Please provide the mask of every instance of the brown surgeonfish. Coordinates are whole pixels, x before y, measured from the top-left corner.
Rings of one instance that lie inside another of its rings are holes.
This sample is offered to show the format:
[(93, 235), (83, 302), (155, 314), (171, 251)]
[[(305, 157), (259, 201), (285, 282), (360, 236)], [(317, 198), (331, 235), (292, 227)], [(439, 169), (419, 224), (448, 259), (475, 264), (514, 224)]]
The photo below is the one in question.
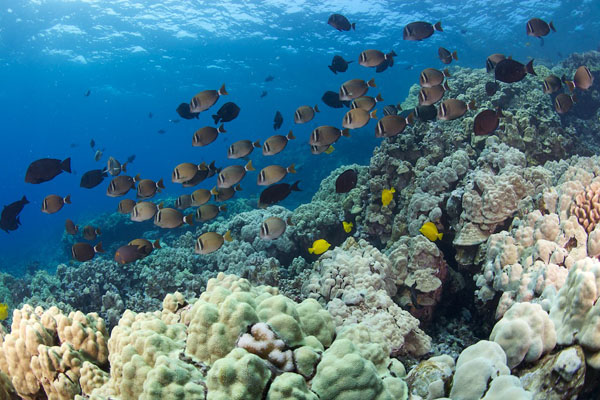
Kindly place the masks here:
[(393, 66), (393, 59), (397, 54), (393, 50), (389, 53), (386, 54), (378, 50), (372, 49), (368, 49), (360, 53), (359, 58), (359, 65), (366, 67), (376, 67), (386, 61), (389, 61), (389, 66)]
[(274, 240), (278, 238), (284, 234), (286, 229), (288, 225), (292, 225), (291, 222), (291, 218), (288, 218), (287, 221), (281, 218), (277, 217), (270, 217), (265, 220), (261, 225), (259, 235), (261, 239), (266, 240)]
[(223, 235), (219, 234), (215, 232), (207, 232), (203, 234), (196, 240), (195, 247), (195, 253), (200, 254), (209, 254), (213, 252), (218, 250), (224, 243), (224, 241), (233, 241), (229, 230)]
[(336, 142), (341, 136), (350, 137), (349, 129), (341, 129), (331, 126), (319, 126), (312, 131), (309, 142), (310, 145), (321, 146), (330, 145)]
[(91, 241), (95, 240), (98, 235), (101, 235), (101, 231), (100, 228), (94, 228), (94, 227), (90, 225), (86, 225), (83, 229), (83, 235), (84, 239)]
[(342, 84), (339, 90), (339, 100), (344, 101), (349, 101), (362, 96), (368, 91), (369, 87), (377, 87), (373, 78), (367, 82), (361, 79), (352, 79)]
[(154, 224), (162, 228), (170, 229), (179, 227), (185, 223), (186, 224), (193, 225), (193, 214), (188, 215), (184, 216), (181, 212), (175, 209), (171, 208), (160, 208), (157, 212), (154, 218)]
[(71, 173), (71, 166), (70, 168), (71, 157), (64, 160), (47, 158), (43, 158), (33, 162), (28, 166), (25, 177), (25, 183), (37, 184), (52, 180), (55, 177), (63, 172)]
[(126, 172), (126, 167), (127, 163), (126, 162), (122, 164), (117, 160), (114, 157), (110, 156), (107, 162), (107, 168), (106, 170), (110, 175), (115, 176), (119, 175), (122, 172)]
[(104, 251), (102, 247), (102, 242), (99, 242), (94, 246), (84, 242), (79, 242), (72, 245), (72, 257), (76, 260), (82, 262), (88, 261), (95, 257), (95, 253), (103, 253)]
[(446, 81), (443, 84), (430, 87), (422, 87), (419, 92), (418, 97), (419, 105), (425, 106), (434, 104), (441, 100), (445, 93), (445, 92), (450, 90), (450, 89)]
[(254, 171), (255, 169), (252, 164), (251, 159), (245, 166), (235, 165), (224, 168), (218, 175), (217, 182), (217, 186), (220, 188), (226, 188), (237, 185), (240, 181), (244, 178), (247, 171)]
[(551, 94), (556, 92), (562, 88), (562, 83), (560, 78), (555, 75), (549, 75), (544, 79), (543, 84), (543, 92), (547, 94)]
[(135, 184), (140, 180), (139, 174), (134, 177), (123, 175), (117, 176), (111, 180), (106, 193), (109, 197), (116, 197), (121, 196), (126, 194), (130, 189), (135, 188)]
[(284, 178), (289, 173), (296, 173), (295, 169), (294, 164), (292, 164), (287, 168), (277, 165), (271, 165), (266, 167), (261, 170), (257, 178), (257, 184), (261, 186), (267, 186), (278, 182)]
[(200, 147), (205, 146), (215, 141), (220, 133), (225, 133), (226, 131), (223, 123), (217, 128), (207, 126), (199, 129), (194, 133), (192, 145), (195, 147)]
[(455, 99), (448, 99), (443, 101), (438, 108), (437, 119), (440, 120), (453, 120), (461, 117), (465, 114), (467, 110), (472, 110), (476, 109), (475, 101), (472, 101), (468, 104), (461, 100)]
[(280, 135), (274, 135), (268, 138), (263, 144), (262, 149), (263, 155), (268, 156), (274, 155), (279, 153), (284, 150), (289, 140), (296, 139), (291, 129), (286, 136)]
[(130, 219), (135, 222), (142, 222), (154, 218), (155, 214), (156, 214), (160, 207), (153, 203), (145, 201), (140, 202), (136, 203), (131, 212)]
[(505, 54), (495, 53), (491, 55), (487, 57), (486, 62), (486, 71), (489, 73), (493, 71), (498, 63), (506, 58)]
[(420, 21), (416, 21), (418, 22), (413, 22), (406, 25), (403, 30), (403, 39), (410, 41), (419, 41), (430, 37), (436, 31), (443, 32), (442, 26), (440, 21), (433, 25), (431, 23)]
[(527, 22), (526, 27), (526, 35), (540, 38), (547, 35), (551, 32), (556, 32), (552, 20), (549, 24), (542, 20), (538, 18), (532, 18)]
[(570, 91), (573, 91), (576, 87), (583, 90), (587, 90), (590, 86), (591, 87), (594, 81), (594, 77), (591, 73), (588, 67), (584, 66), (579, 66), (575, 72), (573, 81), (565, 81), (566, 84)]
[(441, 85), (446, 77), (450, 77), (450, 74), (447, 68), (442, 71), (432, 68), (427, 68), (420, 72), (419, 81), (420, 87), (431, 87)]
[(352, 101), (351, 105), (351, 109), (359, 108), (363, 109), (368, 112), (369, 112), (375, 107), (376, 103), (380, 102), (384, 100), (379, 93), (376, 97), (366, 96), (362, 96), (357, 98)]
[(196, 175), (199, 170), (209, 170), (204, 162), (200, 164), (188, 163), (181, 163), (175, 167), (172, 173), (172, 182), (177, 183), (182, 183), (187, 182), (195, 178)]
[(256, 148), (260, 148), (261, 146), (259, 141), (252, 142), (249, 140), (240, 140), (230, 145), (228, 149), (227, 158), (232, 159), (237, 159), (246, 157)]
[(573, 95), (569, 95), (564, 93), (560, 93), (562, 94), (557, 95), (554, 102), (556, 111), (560, 114), (567, 113), (572, 107), (574, 103), (578, 99)]
[(130, 245), (137, 246), (142, 253), (146, 256), (150, 254), (153, 250), (161, 248), (160, 241), (156, 240), (153, 242), (143, 238), (138, 238), (140, 239), (135, 239), (129, 242), (128, 245)]
[(78, 232), (78, 228), (75, 224), (71, 219), (66, 219), (65, 223), (65, 227), (66, 231), (69, 235), (76, 235)]
[(494, 132), (498, 128), (499, 124), (499, 118), (504, 116), (500, 108), (497, 108), (497, 110), (492, 110), (488, 109), (484, 110), (477, 114), (474, 120), (473, 129), (475, 135), (488, 135)]
[(139, 246), (135, 245), (126, 245), (119, 247), (116, 251), (114, 256), (114, 260), (118, 263), (123, 265), (129, 263), (134, 262), (145, 257), (144, 253)]
[(441, 61), (445, 64), (449, 64), (454, 60), (458, 60), (457, 51), (451, 52), (443, 47), (439, 47), (438, 50), (438, 56)]
[(306, 123), (310, 121), (314, 118), (315, 112), (321, 112), (316, 104), (314, 107), (307, 106), (301, 106), (297, 108), (294, 114), (294, 122), (297, 124), (302, 124)]
[(64, 198), (60, 196), (56, 195), (49, 195), (44, 198), (42, 203), (42, 207), (41, 209), (43, 213), (52, 214), (57, 212), (62, 208), (64, 204), (71, 204), (70, 195), (68, 195)]
[(192, 198), (190, 194), (183, 194), (178, 197), (175, 202), (175, 207), (180, 210), (184, 210), (192, 206)]
[(137, 198), (144, 199), (150, 198), (154, 196), (157, 192), (161, 192), (161, 189), (165, 189), (162, 177), (158, 182), (148, 179), (143, 179), (138, 182), (137, 187)]
[(407, 125), (414, 123), (414, 116), (412, 112), (405, 118), (399, 115), (391, 115), (385, 116), (377, 122), (375, 133), (375, 137), (390, 137), (395, 136), (403, 132)]
[(364, 127), (368, 123), (370, 119), (376, 119), (376, 109), (369, 113), (369, 112), (361, 108), (356, 108), (348, 111), (343, 118), (342, 127), (349, 129), (356, 129)]
[(231, 198), (235, 195), (235, 192), (243, 190), (239, 184), (234, 187), (233, 186), (228, 188), (219, 188), (215, 187), (211, 189), (211, 193), (214, 197), (214, 200), (218, 202), (223, 202), (230, 199)]
[(118, 207), (118, 212), (121, 214), (130, 214), (136, 204), (136, 201), (129, 199), (123, 199), (119, 202)]
[(203, 222), (211, 220), (217, 217), (217, 216), (222, 210), (223, 212), (227, 211), (227, 205), (225, 204), (218, 206), (211, 204), (204, 204), (196, 209), (196, 220)]
[(183, 187), (192, 187), (197, 185), (204, 180), (211, 177), (215, 175), (218, 169), (215, 165), (215, 161), (212, 161), (208, 167), (205, 166), (205, 163), (202, 163), (193, 178), (189, 180), (181, 183)]
[(206, 203), (210, 200), (211, 196), (212, 195), (210, 190), (204, 189), (196, 189), (191, 195), (191, 206), (196, 206), (194, 207), (200, 206)]
[(198, 113), (204, 111), (208, 109), (214, 105), (221, 95), (228, 95), (224, 83), (219, 90), (207, 90), (200, 92), (194, 96), (190, 103), (190, 113)]

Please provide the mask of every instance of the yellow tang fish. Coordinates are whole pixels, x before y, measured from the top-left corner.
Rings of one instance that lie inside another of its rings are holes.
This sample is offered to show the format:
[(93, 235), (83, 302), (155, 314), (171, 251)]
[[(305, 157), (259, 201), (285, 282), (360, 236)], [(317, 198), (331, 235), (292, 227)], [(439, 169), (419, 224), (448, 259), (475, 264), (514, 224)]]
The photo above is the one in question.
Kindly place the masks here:
[(443, 236), (443, 233), (439, 233), (437, 227), (434, 223), (430, 222), (425, 222), (419, 231), (427, 238), (434, 243), (437, 239), (441, 240)]
[(309, 248), (308, 249), (309, 253), (319, 255), (323, 253), (328, 250), (331, 245), (324, 239), (319, 239), (315, 241), (314, 240), (313, 246)]
[(343, 221), (343, 228), (346, 233), (350, 233), (353, 227), (353, 223), (351, 222), (349, 222)]
[(335, 149), (331, 144), (324, 152), (326, 154), (331, 154)]
[(393, 187), (390, 189), (384, 189), (382, 193), (382, 197), (381, 200), (384, 207), (389, 205), (393, 198), (393, 193), (395, 193), (395, 189)]
[(0, 303), (0, 320), (5, 320), (8, 316), (8, 305), (4, 303)]

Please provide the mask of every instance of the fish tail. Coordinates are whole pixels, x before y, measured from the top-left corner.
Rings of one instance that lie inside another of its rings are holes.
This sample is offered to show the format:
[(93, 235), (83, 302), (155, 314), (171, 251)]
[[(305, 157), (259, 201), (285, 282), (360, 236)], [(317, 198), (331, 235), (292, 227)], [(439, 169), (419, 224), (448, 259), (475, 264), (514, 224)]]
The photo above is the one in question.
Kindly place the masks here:
[(219, 95), (228, 95), (228, 93), (225, 87), (225, 84), (222, 84), (222, 85), (218, 92)]
[(235, 186), (234, 191), (241, 191), (243, 190), (241, 186), (238, 184), (239, 185)]
[(384, 101), (384, 100), (381, 95), (380, 93), (375, 97), (375, 101), (378, 102)]
[(352, 23), (351, 26), (352, 30), (355, 30), (355, 23)]
[(215, 196), (219, 195), (218, 194), (218, 192), (216, 188), (216, 187), (213, 187), (210, 191), (211, 194)]
[(457, 61), (458, 61), (458, 58), (457, 51), (454, 51), (452, 54), (452, 58)]
[(346, 137), (350, 137), (350, 133), (348, 128), (341, 130), (341, 135)]
[(296, 173), (295, 166), (296, 165), (292, 164), (287, 168), (287, 172), (292, 173)]
[(554, 26), (552, 20), (549, 24), (549, 26), (553, 32), (556, 32), (556, 30)]
[(328, 67), (333, 73), (337, 75), (337, 71), (332, 67), (334, 66), (328, 66)]
[(377, 119), (376, 112), (378, 110), (373, 110), (370, 114), (370, 118), (375, 119)]
[(94, 249), (95, 253), (104, 253), (104, 250), (102, 246), (102, 242), (100, 241), (95, 245), (93, 249)]
[(314, 248), (312, 247), (310, 248), (308, 248), (308, 250), (309, 254), (313, 254), (314, 252)]
[(121, 166), (121, 170), (122, 172), (126, 172), (126, 170), (127, 162), (123, 163)]
[(228, 205), (224, 204), (220, 206), (219, 205), (219, 210), (225, 212), (227, 211), (227, 206)]
[(247, 171), (254, 171), (255, 169), (252, 164), (252, 160), (249, 160), (245, 167), (246, 172)]
[(301, 191), (301, 190), (298, 185), (300, 181), (299, 180), (297, 181), (291, 186), (290, 190), (293, 191)]
[(101, 235), (102, 233), (100, 228), (96, 228), (95, 231), (96, 235)]
[(256, 148), (260, 148), (261, 146), (260, 141), (258, 140), (254, 142), (253, 143), (253, 147)]
[(292, 130), (290, 130), (286, 137), (289, 140), (297, 139), (296, 138), (293, 134)]
[(537, 75), (534, 70), (533, 65), (533, 63), (534, 59), (533, 59), (528, 62), (530, 63), (527, 63), (526, 68), (527, 73), (531, 74), (535, 76)]
[(411, 112), (406, 118), (405, 120), (408, 125), (412, 125), (414, 122), (414, 112)]
[(442, 240), (443, 237), (443, 233), (438, 233), (437, 238), (440, 240)]
[(154, 241), (152, 245), (153, 249), (160, 249), (161, 247), (160, 242), (158, 239)]
[(71, 158), (69, 157), (62, 161), (60, 165), (60, 169), (66, 172), (71, 173), (71, 167), (70, 162), (71, 164)]
[(441, 21), (438, 21), (434, 26), (434, 30), (441, 31), (439, 32), (443, 32), (443, 27), (442, 29)]
[(70, 194), (66, 196), (63, 200), (64, 203), (67, 204), (71, 204), (71, 201)]
[(467, 106), (468, 110), (476, 110), (477, 108), (477, 106), (474, 100), (470, 101), (472, 102), (469, 102)]
[(21, 200), (21, 201), (23, 204), (27, 204), (30, 203), (27, 199), (25, 195), (24, 195)]
[(223, 237), (225, 241), (231, 242), (232, 240), (233, 242), (233, 239), (231, 235), (231, 231), (229, 230), (228, 230)]
[(313, 108), (314, 111), (316, 112), (320, 112), (319, 107), (318, 109), (318, 105), (315, 105)]
[(376, 87), (375, 81), (373, 77), (372, 79), (371, 79), (367, 82), (367, 86), (372, 87)]
[(569, 80), (566, 80), (564, 81), (566, 85), (570, 92), (573, 92), (575, 88), (575, 84), (574, 82)]
[(218, 115), (212, 115), (212, 117), (214, 121), (215, 125), (216, 124), (219, 122), (220, 118)]
[(165, 189), (164, 182), (163, 184), (163, 179), (161, 178), (157, 183), (156, 185), (158, 189)]
[[(221, 133), (225, 133), (227, 132), (224, 127), (224, 124), (221, 124), (218, 129), (218, 132)], [(214, 116), (213, 117), (214, 119)]]
[(194, 219), (193, 221), (194, 215), (192, 214), (191, 214), (184, 216), (184, 217), (183, 221), (189, 225), (193, 225), (194, 223)]

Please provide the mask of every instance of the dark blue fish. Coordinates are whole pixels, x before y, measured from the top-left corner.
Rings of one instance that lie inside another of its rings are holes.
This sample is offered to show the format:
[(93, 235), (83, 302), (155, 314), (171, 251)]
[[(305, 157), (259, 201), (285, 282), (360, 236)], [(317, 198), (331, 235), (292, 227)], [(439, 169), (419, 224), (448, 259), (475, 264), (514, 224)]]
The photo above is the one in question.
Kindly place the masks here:
[(339, 94), (336, 92), (330, 91), (326, 91), (322, 97), (322, 101), (327, 105), (330, 107), (335, 108), (350, 107), (351, 102), (349, 101), (341, 101), (339, 98)]
[(269, 82), (274, 80), (275, 78), (274, 76), (270, 75), (265, 78), (265, 82)]
[(198, 119), (198, 117), (199, 113), (192, 113), (190, 110), (190, 105), (187, 103), (182, 103), (177, 107), (176, 111), (179, 115), (181, 118), (188, 119), (194, 119), (194, 118)]
[(335, 74), (337, 74), (337, 72), (346, 72), (348, 68), (348, 64), (354, 62), (352, 61), (348, 61), (344, 60), (344, 58), (338, 55), (335, 55), (332, 60), (331, 65), (327, 67)]
[(70, 173), (71, 173), (70, 163), (71, 161), (70, 157), (62, 161), (59, 159), (54, 159), (46, 158), (37, 160), (31, 163), (26, 171), (25, 182), (35, 184), (37, 184), (51, 180), (64, 171)]
[(263, 98), (267, 96), (268, 92), (266, 91), (262, 91), (262, 94), (261, 92), (260, 98)]
[(88, 89), (84, 94), (84, 97), (89, 97), (91, 93), (91, 90)]
[(235, 103), (231, 102), (227, 102), (219, 109), (215, 115), (212, 115), (215, 124), (218, 124), (220, 122), (229, 122), (236, 118), (239, 115), (240, 109)]
[(0, 218), (0, 228), (6, 232), (12, 231), (16, 230), (21, 223), (18, 215), (22, 210), (25, 205), (29, 203), (29, 202), (24, 195), (21, 200), (16, 201), (8, 205), (5, 205), (1, 213)]
[(279, 130), (283, 122), (283, 118), (281, 113), (279, 112), (281, 111), (277, 111), (274, 118), (274, 130)]
[(82, 176), (80, 183), (80, 187), (90, 189), (95, 187), (99, 185), (104, 179), (104, 178), (108, 176), (105, 170), (98, 169), (94, 169), (86, 172)]
[(344, 16), (340, 14), (332, 14), (329, 18), (327, 23), (339, 31), (349, 31), (350, 29), (355, 30), (355, 23), (350, 23), (348, 19)]
[(287, 198), (289, 194), (293, 191), (302, 191), (298, 186), (300, 181), (297, 181), (292, 185), (285, 183), (275, 184), (268, 187), (262, 191), (259, 200), (259, 204), (258, 204), (260, 208), (266, 208), (267, 206), (275, 204)]

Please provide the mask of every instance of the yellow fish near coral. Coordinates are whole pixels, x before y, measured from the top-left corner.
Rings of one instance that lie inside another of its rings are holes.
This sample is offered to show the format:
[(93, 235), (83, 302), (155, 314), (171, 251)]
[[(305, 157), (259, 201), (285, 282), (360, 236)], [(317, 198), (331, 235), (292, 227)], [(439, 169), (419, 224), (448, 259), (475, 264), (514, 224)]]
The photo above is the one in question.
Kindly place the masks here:
[(384, 189), (382, 193), (382, 198), (381, 198), (383, 206), (385, 207), (389, 205), (393, 198), (393, 193), (395, 193), (395, 189), (393, 187), (390, 189)]
[(323, 253), (328, 250), (331, 245), (324, 239), (319, 239), (315, 241), (314, 240), (313, 246), (309, 248), (308, 249), (309, 253), (319, 255)]
[(346, 233), (350, 233), (353, 227), (353, 223), (351, 221), (350, 223), (345, 221), (343, 221), (343, 228)]
[(419, 231), (427, 238), (434, 243), (437, 239), (441, 240), (443, 236), (443, 233), (439, 233), (437, 227), (434, 223), (430, 222), (425, 222)]
[(0, 320), (5, 320), (8, 316), (8, 305), (4, 303), (0, 303)]

